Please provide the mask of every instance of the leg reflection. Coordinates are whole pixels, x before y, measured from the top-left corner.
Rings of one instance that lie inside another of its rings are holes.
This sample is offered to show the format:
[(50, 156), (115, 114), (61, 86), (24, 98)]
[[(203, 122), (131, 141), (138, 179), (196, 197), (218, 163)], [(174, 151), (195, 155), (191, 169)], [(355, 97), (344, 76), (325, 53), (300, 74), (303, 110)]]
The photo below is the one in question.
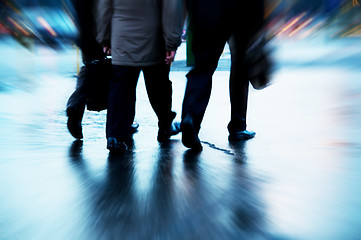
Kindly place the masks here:
[(232, 192), (235, 198), (230, 200), (228, 204), (231, 210), (232, 214), (231, 218), (234, 224), (242, 235), (251, 239), (255, 238), (260, 239), (274, 239), (267, 233), (266, 212), (264, 202), (261, 197), (261, 192), (259, 178), (257, 178), (252, 174), (251, 174), (247, 164), (246, 141), (230, 143), (230, 146), (233, 150), (235, 154), (233, 160), (233, 176), (230, 186), (230, 192)]
[(93, 228), (96, 229), (96, 239), (127, 239), (125, 233), (128, 233), (132, 231), (132, 225), (130, 220), (135, 208), (136, 210), (133, 178), (134, 174), (134, 153), (129, 151), (121, 154), (109, 154), (105, 177), (100, 186), (93, 190), (93, 198), (89, 199), (91, 207), (91, 212), (93, 224)]
[(247, 160), (247, 157), (245, 152), (246, 142), (247, 141), (242, 141), (238, 142), (230, 142), (229, 145), (233, 151), (234, 152), (234, 156), (233, 160), (234, 162), (243, 165), (241, 164), (246, 164)]
[[(76, 174), (81, 180), (79, 186), (81, 197), (79, 207), (84, 214), (83, 221), (83, 235), (91, 237), (82, 239), (232, 239), (275, 239), (267, 235), (266, 213), (264, 203), (261, 197), (260, 178), (255, 176), (249, 169), (249, 164), (245, 164), (247, 157), (245, 144), (239, 143), (232, 146), (235, 156), (212, 150), (199, 153), (190, 150), (185, 152), (183, 156), (183, 162), (179, 162), (178, 141), (171, 141), (165, 144), (160, 144), (157, 152), (146, 153), (138, 151), (128, 151), (118, 155), (109, 155), (106, 167), (99, 167), (98, 163), (82, 160), (81, 151), (76, 151), (76, 144), (69, 151)], [(75, 162), (76, 158), (81, 164)], [(221, 158), (218, 162), (217, 157)]]
[(149, 201), (150, 207), (147, 212), (150, 219), (149, 223), (152, 222), (146, 231), (147, 235), (155, 237), (159, 234), (161, 236), (165, 236), (168, 234), (168, 230), (164, 228), (164, 223), (168, 223), (173, 222), (176, 210), (174, 208), (174, 204), (176, 196), (176, 190), (174, 186), (174, 179), (175, 175), (173, 167), (174, 165), (173, 158), (174, 160), (174, 152), (173, 148), (175, 141), (170, 141), (167, 143), (161, 144), (158, 151), (158, 157), (155, 168), (151, 188), (149, 192)]
[(199, 159), (201, 152), (199, 151), (195, 151), (192, 149), (188, 149), (190, 150), (186, 150), (183, 155), (183, 162), (187, 164), (185, 165), (191, 165), (196, 164), (199, 160)]
[(83, 141), (81, 140), (74, 140), (69, 149), (68, 155), (71, 160), (73, 161), (77, 161), (82, 160), (82, 153)]

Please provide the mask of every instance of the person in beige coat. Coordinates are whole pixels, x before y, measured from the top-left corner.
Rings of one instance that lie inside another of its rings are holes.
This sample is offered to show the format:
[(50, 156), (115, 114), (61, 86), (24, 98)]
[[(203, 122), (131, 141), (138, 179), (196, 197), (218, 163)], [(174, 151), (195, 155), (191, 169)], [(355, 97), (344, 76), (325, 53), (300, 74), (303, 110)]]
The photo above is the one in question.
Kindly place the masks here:
[(158, 118), (158, 142), (167, 141), (173, 135), (180, 133), (179, 124), (172, 123), (176, 113), (171, 110), (172, 104), (172, 84), (169, 78), (170, 65), (173, 60), (177, 49), (181, 42), (181, 37), (183, 26), (183, 0), (99, 0), (97, 11), (97, 39), (104, 47), (104, 52), (112, 55), (113, 73), (113, 78), (110, 85), (106, 130), (107, 148), (112, 152), (124, 151), (131, 140), (131, 133), (129, 129), (133, 122), (135, 114), (136, 86), (141, 70), (143, 73), (147, 92), (150, 103)]

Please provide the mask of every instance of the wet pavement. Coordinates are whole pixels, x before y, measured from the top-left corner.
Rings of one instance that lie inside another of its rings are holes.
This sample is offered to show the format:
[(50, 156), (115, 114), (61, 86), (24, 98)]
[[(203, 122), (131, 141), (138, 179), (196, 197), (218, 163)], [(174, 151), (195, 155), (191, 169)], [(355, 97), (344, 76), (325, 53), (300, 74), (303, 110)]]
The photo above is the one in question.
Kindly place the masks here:
[[(199, 155), (190, 152), (180, 143), (180, 136), (176, 136), (167, 144), (159, 144), (156, 139), (158, 122), (147, 100), (143, 79), (138, 82), (136, 120), (140, 125), (139, 132), (134, 135), (134, 145), (131, 150), (119, 156), (109, 156), (104, 133), (106, 112), (86, 112), (84, 119), (84, 141), (74, 141), (66, 129), (65, 103), (74, 88), (77, 60), (76, 51), (72, 46), (60, 52), (38, 46), (33, 52), (21, 48), (9, 40), (0, 46), (1, 52), (10, 57), (1, 59), (0, 88), (0, 240), (27, 239), (188, 239), (345, 239), (355, 240), (361, 239), (361, 174), (361, 84), (360, 77), (361, 47), (356, 40), (325, 41), (300, 41), (278, 40), (275, 55), (279, 66), (274, 75), (274, 82), (269, 88), (259, 91), (251, 89), (249, 98), (248, 127), (257, 133), (255, 139), (235, 144), (227, 143), (227, 125), (230, 114), (228, 92), (229, 51), (225, 51), (214, 79), (212, 96), (205, 116), (200, 135), (204, 149)], [(180, 114), (186, 80), (185, 75), (188, 68), (184, 66), (185, 50), (184, 44), (179, 51), (171, 73), (173, 84), (173, 109)]]

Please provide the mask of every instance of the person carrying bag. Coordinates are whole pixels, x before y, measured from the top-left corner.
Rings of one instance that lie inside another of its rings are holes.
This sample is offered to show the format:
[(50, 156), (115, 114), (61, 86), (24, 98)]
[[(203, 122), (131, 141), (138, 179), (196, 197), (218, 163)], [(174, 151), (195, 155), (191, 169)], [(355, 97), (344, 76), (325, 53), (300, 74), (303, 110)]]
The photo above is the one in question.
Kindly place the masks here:
[[(67, 121), (67, 127), (70, 133), (75, 139), (83, 139), (82, 122), (85, 109), (92, 111), (101, 111), (107, 109), (108, 105), (108, 95), (109, 83), (112, 77), (112, 70), (111, 59), (103, 52), (103, 48), (96, 40), (96, 18), (95, 14), (96, 0), (75, 0), (73, 1), (75, 12), (75, 21), (79, 32), (77, 42), (77, 44), (82, 53), (82, 60), (84, 64), (81, 69), (77, 77), (77, 82), (75, 91), (73, 92), (67, 102), (66, 113), (68, 118)], [(132, 123), (130, 132), (135, 133), (139, 125), (136, 123)]]

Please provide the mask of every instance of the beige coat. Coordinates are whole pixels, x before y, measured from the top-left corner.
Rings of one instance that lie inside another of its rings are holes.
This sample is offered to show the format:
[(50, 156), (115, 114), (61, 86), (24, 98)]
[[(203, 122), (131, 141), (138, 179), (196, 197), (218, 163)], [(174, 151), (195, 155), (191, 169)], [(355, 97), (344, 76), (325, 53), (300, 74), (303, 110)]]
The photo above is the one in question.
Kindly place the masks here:
[(176, 50), (181, 43), (181, 37), (183, 26), (183, 0), (98, 0), (97, 15), (97, 23), (98, 27), (97, 36), (97, 41), (103, 44), (111, 44), (112, 62), (115, 65), (132, 66), (148, 66), (164, 62), (166, 50)]

